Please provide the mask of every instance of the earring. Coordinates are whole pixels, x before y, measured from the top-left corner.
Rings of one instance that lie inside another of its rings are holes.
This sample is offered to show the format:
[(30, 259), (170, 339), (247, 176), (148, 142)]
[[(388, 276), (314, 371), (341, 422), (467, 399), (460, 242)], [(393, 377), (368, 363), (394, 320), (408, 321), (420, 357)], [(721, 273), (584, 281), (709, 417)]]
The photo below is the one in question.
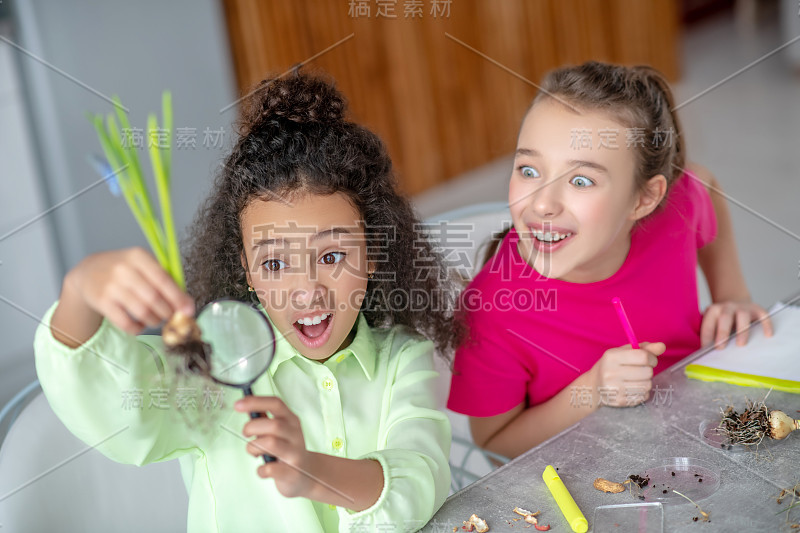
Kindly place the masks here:
[(374, 272), (369, 272), (368, 274), (368, 278), (370, 279), (374, 279)]
[(248, 293), (250, 301), (253, 307), (257, 308), (261, 304), (260, 303), (257, 292), (256, 291), (252, 286), (248, 285)]

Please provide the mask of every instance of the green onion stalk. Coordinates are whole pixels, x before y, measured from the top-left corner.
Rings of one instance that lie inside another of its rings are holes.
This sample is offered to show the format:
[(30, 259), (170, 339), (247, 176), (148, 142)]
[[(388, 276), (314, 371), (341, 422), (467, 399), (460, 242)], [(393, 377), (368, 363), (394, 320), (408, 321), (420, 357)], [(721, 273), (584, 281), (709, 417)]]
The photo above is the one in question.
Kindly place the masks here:
[[(147, 126), (147, 145), (160, 208), (160, 220), (154, 210), (137, 151), (131, 135), (132, 130), (128, 118), (118, 97), (113, 97), (115, 112), (105, 117), (98, 115), (90, 115), (108, 164), (106, 168), (114, 169), (106, 179), (110, 185), (115, 182), (143, 233), (158, 262), (183, 291), (186, 287), (180, 252), (173, 219), (170, 190), (171, 182), (172, 103), (170, 92), (165, 91), (162, 96), (162, 123), (160, 128), (155, 114), (149, 114)], [(200, 332), (194, 319), (181, 312), (176, 312), (163, 327), (162, 334), (165, 345), (172, 349), (187, 348), (199, 342)]]

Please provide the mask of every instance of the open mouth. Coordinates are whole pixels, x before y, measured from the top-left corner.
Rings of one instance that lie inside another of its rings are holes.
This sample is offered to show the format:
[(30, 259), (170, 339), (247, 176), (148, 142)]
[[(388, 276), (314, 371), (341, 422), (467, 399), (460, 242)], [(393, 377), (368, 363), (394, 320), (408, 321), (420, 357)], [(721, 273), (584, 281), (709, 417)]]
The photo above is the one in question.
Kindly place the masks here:
[(537, 251), (546, 252), (552, 252), (562, 247), (575, 235), (571, 232), (544, 231), (530, 228), (531, 239), (534, 247)]
[(329, 338), (332, 330), (333, 313), (321, 313), (304, 317), (293, 323), (298, 337), (302, 343), (310, 348), (317, 348), (323, 346)]

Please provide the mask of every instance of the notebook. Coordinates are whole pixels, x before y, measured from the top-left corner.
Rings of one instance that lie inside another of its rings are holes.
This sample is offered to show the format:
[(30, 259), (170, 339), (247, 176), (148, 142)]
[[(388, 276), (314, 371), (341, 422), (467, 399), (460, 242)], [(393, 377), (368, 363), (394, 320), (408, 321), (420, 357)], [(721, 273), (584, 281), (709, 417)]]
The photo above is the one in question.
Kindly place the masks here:
[(762, 326), (757, 324), (750, 329), (748, 341), (745, 346), (736, 346), (733, 338), (723, 350), (713, 350), (691, 362), (685, 369), (686, 377), (707, 381), (720, 381), (743, 386), (775, 389), (800, 394), (800, 307), (778, 303), (769, 310), (774, 332), (772, 337), (765, 337)]

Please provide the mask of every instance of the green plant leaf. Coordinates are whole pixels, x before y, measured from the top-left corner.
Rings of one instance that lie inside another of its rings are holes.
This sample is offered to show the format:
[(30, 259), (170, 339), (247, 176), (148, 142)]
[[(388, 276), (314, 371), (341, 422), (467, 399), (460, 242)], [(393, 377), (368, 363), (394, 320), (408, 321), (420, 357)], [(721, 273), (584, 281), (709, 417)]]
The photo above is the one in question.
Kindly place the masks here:
[(800, 501), (797, 501), (785, 509), (782, 510), (777, 513), (776, 512), (776, 516), (782, 513), (787, 512), (793, 508), (799, 506), (800, 506)]
[(124, 159), (125, 155), (120, 146), (116, 144), (106, 130), (101, 115), (94, 118), (94, 125), (105, 155), (110, 165), (115, 171), (124, 198), (160, 264), (164, 265), (168, 260), (162, 244), (163, 239), (159, 238), (153, 227), (153, 220), (147, 218), (140, 208), (136, 198), (136, 193), (127, 174), (130, 168), (130, 163), (125, 159), (120, 160), (121, 155)]
[[(181, 263), (180, 252), (172, 215), (170, 189), (170, 179), (161, 156), (164, 148), (150, 144), (150, 157), (159, 198), (161, 210), (169, 268), (167, 269), (181, 288), (185, 288), (185, 282)], [(148, 131), (158, 131), (157, 117), (152, 113), (148, 118)], [(169, 137), (166, 146), (167, 152), (169, 149)]]
[(173, 129), (173, 118), (171, 92), (165, 91), (162, 96), (162, 119), (163, 129), (166, 131), (167, 139), (166, 147), (161, 150), (162, 162), (165, 176), (167, 180), (167, 186), (171, 188), (171, 149), (174, 136)]
[[(133, 132), (119, 97), (113, 96), (116, 116), (109, 114), (104, 124), (102, 116), (89, 116), (96, 130), (105, 155), (111, 167), (117, 169), (116, 176), (125, 200), (143, 232), (158, 261), (181, 288), (185, 290), (185, 282), (178, 242), (173, 221), (170, 191), (171, 152), (173, 123), (171, 94), (166, 90), (162, 95), (162, 112), (163, 130), (159, 130), (155, 115), (148, 116), (147, 138), (148, 148), (160, 204), (161, 221), (156, 217), (134, 142), (124, 142), (119, 130)], [(161, 142), (161, 131), (165, 132), (165, 143)]]

